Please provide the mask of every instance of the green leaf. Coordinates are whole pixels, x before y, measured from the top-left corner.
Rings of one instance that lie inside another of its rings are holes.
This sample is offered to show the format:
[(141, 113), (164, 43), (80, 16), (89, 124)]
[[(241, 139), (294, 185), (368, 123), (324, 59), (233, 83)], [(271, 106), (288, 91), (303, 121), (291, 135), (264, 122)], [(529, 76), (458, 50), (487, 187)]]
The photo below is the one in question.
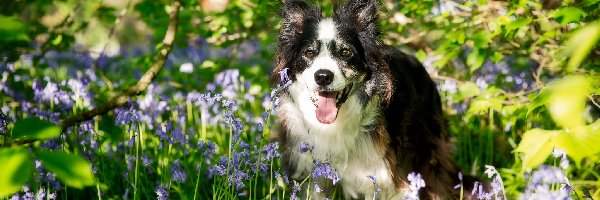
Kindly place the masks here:
[(60, 135), (61, 129), (59, 126), (51, 124), (50, 122), (45, 121), (38, 118), (26, 118), (16, 122), (13, 129), (12, 134), (13, 139), (38, 139), (42, 140), (49, 139), (56, 137)]
[(569, 76), (553, 83), (548, 87), (553, 91), (548, 100), (548, 108), (555, 122), (559, 125), (570, 130), (574, 130), (579, 127), (585, 125), (585, 122), (583, 114), (585, 109), (587, 96), (591, 91), (591, 87), (589, 82), (584, 76)]
[(565, 25), (572, 22), (579, 22), (581, 18), (587, 16), (587, 14), (582, 10), (576, 7), (563, 7), (559, 9), (554, 13), (553, 17), (559, 21), (561, 25)]
[(578, 68), (585, 59), (596, 45), (596, 44), (600, 38), (600, 21), (598, 21), (589, 24), (573, 33), (565, 44), (563, 49), (561, 51), (561, 55), (569, 58), (567, 65), (567, 71), (573, 71)]
[(28, 27), (27, 29), (27, 24), (18, 18), (14, 17), (12, 17), (0, 16), (0, 42), (24, 41), (26, 41), (24, 42), (31, 40), (27, 34)]
[(462, 83), (458, 86), (458, 89), (460, 93), (463, 98), (468, 98), (476, 96), (477, 96), (482, 93), (481, 92), (480, 88), (474, 83), (472, 82), (467, 82), (469, 81)]
[(538, 129), (533, 129), (524, 133), (523, 137), (521, 141), (515, 150), (517, 152), (523, 153), (523, 170), (530, 171), (534, 168), (543, 163), (546, 159), (551, 153), (554, 147), (553, 141), (553, 137), (560, 133), (560, 131), (553, 131)]
[(511, 32), (518, 29), (522, 27), (530, 24), (531, 20), (531, 18), (518, 18), (514, 20), (507, 24), (505, 28), (506, 28), (507, 32)]
[(467, 57), (466, 63), (469, 65), (471, 73), (480, 68), (484, 62), (485, 60), (485, 53), (483, 50), (475, 48), (472, 51)]
[(473, 44), (475, 48), (476, 49), (480, 49), (485, 48), (489, 46), (489, 42), (493, 40), (490, 37), (488, 32), (484, 31), (478, 31), (471, 36), (471, 40), (473, 40)]
[(541, 89), (539, 93), (535, 94), (535, 96), (531, 97), (530, 95), (529, 99), (532, 99), (528, 106), (527, 107), (527, 113), (526, 115), (528, 116), (536, 109), (545, 105), (548, 101), (549, 97), (551, 93), (550, 89), (547, 88), (549, 87), (545, 87)]
[(415, 53), (415, 57), (421, 62), (423, 62), (427, 57), (426, 52), (421, 49)]
[(48, 171), (56, 174), (57, 178), (69, 186), (77, 188), (82, 188), (85, 186), (89, 186), (94, 185), (96, 181), (94, 176), (92, 172), (92, 168), (87, 160), (80, 156), (57, 151), (41, 151), (36, 154), (37, 158), (41, 160), (44, 166)]
[(59, 34), (57, 37), (52, 40), (52, 44), (56, 46), (60, 44), (62, 41), (62, 34)]
[(563, 133), (559, 135), (555, 141), (557, 148), (565, 150), (568, 156), (572, 158), (578, 166), (583, 158), (590, 156), (595, 155), (600, 152), (600, 132), (600, 119), (596, 121), (596, 122), (578, 130), (574, 130), (568, 133)]
[(9, 148), (0, 150), (0, 173), (2, 174), (0, 177), (0, 198), (3, 198), (16, 192), (20, 190), (21, 186), (29, 181), (34, 171), (34, 167), (33, 162), (29, 154), (26, 149), (18, 147), (20, 148)]

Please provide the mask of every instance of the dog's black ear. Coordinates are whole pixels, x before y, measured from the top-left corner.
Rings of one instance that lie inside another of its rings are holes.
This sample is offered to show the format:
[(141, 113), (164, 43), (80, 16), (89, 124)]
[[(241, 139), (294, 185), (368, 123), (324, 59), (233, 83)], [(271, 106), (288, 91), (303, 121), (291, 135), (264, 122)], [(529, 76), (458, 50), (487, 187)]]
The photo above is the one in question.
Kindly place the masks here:
[(289, 0), (284, 3), (283, 8), (280, 14), (283, 20), (280, 31), (280, 39), (288, 37), (292, 37), (294, 38), (302, 34), (306, 29), (307, 25), (317, 20), (320, 16), (320, 10), (311, 6), (307, 2), (299, 0)]
[(303, 34), (312, 29), (321, 17), (321, 10), (310, 5), (307, 2), (299, 0), (286, 0), (280, 14), (282, 21), (279, 34), (278, 36), (277, 55), (275, 59), (275, 68), (270, 79), (273, 84), (277, 83), (279, 79), (278, 73), (285, 68), (292, 67), (288, 64), (295, 58), (299, 51), (295, 51), (304, 41), (303, 37), (309, 34)]
[(348, 0), (346, 4), (340, 6), (336, 6), (334, 13), (336, 18), (353, 22), (359, 34), (368, 34), (377, 38), (380, 34), (378, 23), (378, 18), (377, 14), (378, 6), (376, 0)]

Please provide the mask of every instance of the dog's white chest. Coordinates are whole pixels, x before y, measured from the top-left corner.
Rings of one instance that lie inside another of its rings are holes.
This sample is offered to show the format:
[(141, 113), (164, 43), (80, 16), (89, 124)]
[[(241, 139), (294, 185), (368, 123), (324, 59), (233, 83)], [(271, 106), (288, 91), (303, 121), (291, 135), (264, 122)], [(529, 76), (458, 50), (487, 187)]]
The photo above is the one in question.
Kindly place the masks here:
[[(321, 124), (315, 119), (314, 106), (311, 102), (303, 101), (303, 99), (309, 99), (308, 93), (292, 85), (289, 90), (295, 98), (294, 100), (284, 100), (280, 108), (286, 113), (281, 113), (286, 118), (288, 146), (292, 149), (289, 160), (290, 164), (296, 169), (294, 174), (290, 174), (293, 178), (301, 179), (310, 174), (314, 168), (314, 160), (331, 163), (340, 175), (340, 180), (346, 196), (355, 197), (364, 196), (370, 198), (377, 188), (381, 190), (380, 195), (389, 197), (396, 193), (383, 153), (378, 151), (370, 134), (364, 127), (373, 123), (380, 114), (374, 103), (365, 107), (360, 104), (357, 96), (351, 96), (345, 104), (341, 107), (336, 121), (331, 124)], [(299, 148), (305, 141), (313, 149), (302, 154)], [(377, 183), (373, 184), (369, 176), (375, 177)]]

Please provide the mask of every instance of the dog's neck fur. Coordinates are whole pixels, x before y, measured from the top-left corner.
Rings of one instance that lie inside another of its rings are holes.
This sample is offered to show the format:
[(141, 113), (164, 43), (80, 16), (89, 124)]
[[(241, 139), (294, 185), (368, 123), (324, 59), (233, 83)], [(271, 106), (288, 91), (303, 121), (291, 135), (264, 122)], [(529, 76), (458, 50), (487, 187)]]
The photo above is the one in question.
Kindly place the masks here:
[[(288, 88), (289, 94), (283, 98), (279, 113), (285, 122), (287, 134), (286, 139), (289, 164), (295, 166), (295, 170), (291, 176), (296, 179), (302, 179), (311, 174), (314, 167), (313, 160), (331, 163), (341, 176), (341, 182), (346, 197), (360, 198), (371, 197), (377, 187), (382, 191), (377, 195), (385, 199), (400, 195), (394, 184), (388, 164), (385, 158), (385, 150), (378, 147), (372, 135), (373, 125), (382, 119), (380, 104), (376, 98), (372, 99), (366, 106), (361, 105), (358, 95), (351, 95), (347, 102), (340, 107), (338, 118), (333, 124), (321, 124), (315, 118), (315, 106), (301, 99), (308, 99), (310, 94), (301, 83), (295, 83)], [(312, 147), (311, 151), (301, 153), (299, 149), (302, 142), (307, 142)], [(377, 180), (376, 186), (367, 176), (374, 176)]]

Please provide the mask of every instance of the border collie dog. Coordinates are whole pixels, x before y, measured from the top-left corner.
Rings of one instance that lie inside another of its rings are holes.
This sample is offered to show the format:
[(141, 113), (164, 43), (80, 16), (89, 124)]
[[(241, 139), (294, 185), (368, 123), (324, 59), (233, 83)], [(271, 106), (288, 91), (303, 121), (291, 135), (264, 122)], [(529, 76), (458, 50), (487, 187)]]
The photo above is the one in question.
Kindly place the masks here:
[[(407, 176), (412, 172), (421, 174), (426, 185), (419, 193), (420, 199), (445, 199), (458, 197), (460, 189), (453, 189), (459, 183), (457, 169), (452, 161), (453, 144), (448, 134), (439, 96), (435, 84), (417, 59), (383, 43), (380, 39), (380, 31), (377, 20), (377, 4), (375, 0), (352, 0), (335, 6), (333, 17), (323, 17), (320, 10), (303, 1), (289, 0), (284, 3), (281, 15), (283, 19), (278, 38), (278, 47), (272, 80), (286, 69), (292, 83), (279, 94), (281, 101), (277, 111), (282, 128), (280, 135), (284, 149), (283, 165), (293, 179), (301, 180), (312, 174), (317, 162), (330, 164), (339, 175), (339, 183), (346, 198), (404, 199), (410, 191)], [(333, 180), (313, 179), (323, 191), (313, 195), (323, 197), (333, 190)], [(301, 151), (307, 144), (311, 147), (309, 151)]]

